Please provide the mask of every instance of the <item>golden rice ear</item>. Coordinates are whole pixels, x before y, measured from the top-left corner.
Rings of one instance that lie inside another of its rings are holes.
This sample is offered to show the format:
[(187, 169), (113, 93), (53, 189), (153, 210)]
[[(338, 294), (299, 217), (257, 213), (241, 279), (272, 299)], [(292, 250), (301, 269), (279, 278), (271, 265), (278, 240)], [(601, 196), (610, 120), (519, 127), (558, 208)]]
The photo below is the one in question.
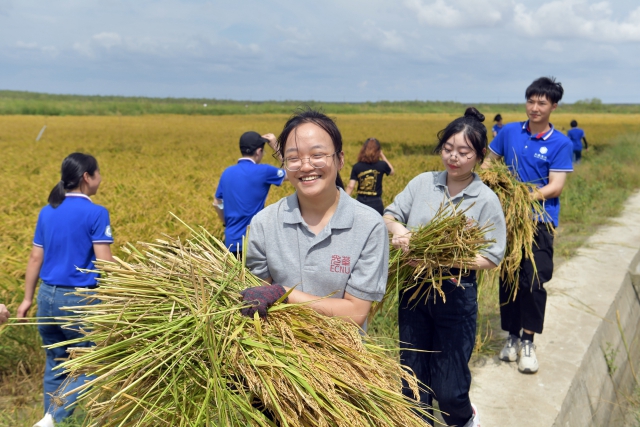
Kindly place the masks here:
[(443, 280), (451, 278), (449, 268), (460, 266), (462, 270), (474, 264), (477, 255), (493, 241), (485, 239), (486, 233), (493, 228), (493, 223), (481, 226), (474, 221), (470, 223), (465, 214), (470, 207), (462, 210), (461, 201), (456, 204), (444, 201), (440, 206), (430, 223), (412, 231), (408, 252), (390, 247), (389, 272), (385, 296), (381, 302), (373, 304), (372, 312), (377, 313), (386, 303), (394, 307), (399, 298), (400, 292), (412, 291), (411, 302), (416, 304), (428, 297), (430, 293), (437, 292), (444, 300), (446, 297), (442, 290)]
[[(91, 375), (89, 380), (63, 396), (82, 391), (78, 402), (86, 407), (88, 424), (109, 427), (121, 425), (141, 426), (178, 425), (270, 426), (274, 424), (294, 426), (324, 425), (329, 426), (424, 426), (421, 416), (430, 417), (425, 408), (402, 394), (402, 379), (417, 396), (421, 386), (413, 374), (395, 360), (396, 348), (386, 349), (367, 335), (355, 324), (338, 318), (321, 315), (305, 304), (279, 304), (274, 306), (266, 320), (258, 317), (249, 318), (241, 315), (240, 290), (262, 284), (262, 280), (251, 274), (221, 242), (203, 229), (189, 228), (192, 237), (184, 241), (167, 237), (154, 243), (141, 243), (123, 248), (132, 261), (97, 262), (100, 276), (98, 289), (76, 291), (81, 295), (93, 295), (101, 303), (68, 308), (76, 315), (62, 319), (69, 325), (81, 326), (87, 335), (81, 340), (96, 343), (94, 347), (72, 347), (70, 358), (61, 365), (71, 378), (84, 374)], [(65, 341), (48, 348), (71, 344)]]
[[(532, 262), (534, 274), (538, 275), (533, 254), (533, 246), (538, 220), (543, 220), (548, 223), (548, 215), (539, 201), (531, 199), (530, 194), (539, 190), (533, 185), (520, 181), (516, 173), (512, 173), (502, 159), (491, 161), (489, 167), (478, 172), (483, 182), (497, 194), (502, 207), (506, 222), (507, 238), (507, 244), (503, 260), (499, 266), (500, 277), (510, 286), (509, 291), (515, 301), (517, 295), (520, 266), (523, 256)], [(487, 276), (487, 281), (492, 279)]]

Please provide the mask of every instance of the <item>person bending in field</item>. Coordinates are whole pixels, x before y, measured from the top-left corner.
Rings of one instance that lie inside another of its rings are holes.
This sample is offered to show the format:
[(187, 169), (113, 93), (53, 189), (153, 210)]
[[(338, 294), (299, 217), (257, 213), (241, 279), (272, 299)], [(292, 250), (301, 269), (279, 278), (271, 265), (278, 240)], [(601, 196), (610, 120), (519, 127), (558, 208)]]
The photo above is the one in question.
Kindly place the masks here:
[[(26, 269), (24, 298), (17, 311), (17, 318), (25, 318), (31, 306), (39, 277), (41, 282), (37, 298), (38, 329), (44, 345), (51, 345), (85, 336), (76, 328), (66, 328), (52, 322), (55, 317), (67, 316), (72, 313), (60, 308), (87, 304), (86, 299), (90, 294), (80, 296), (71, 294), (77, 288), (96, 288), (98, 273), (84, 273), (77, 269), (95, 270), (94, 262), (98, 259), (113, 261), (110, 249), (113, 240), (108, 210), (92, 202), (90, 197), (97, 193), (101, 180), (98, 164), (94, 157), (83, 153), (72, 153), (63, 160), (61, 170), (61, 178), (49, 195), (48, 204), (39, 213), (32, 249)], [(51, 425), (51, 418), (60, 421), (70, 416), (75, 408), (57, 407), (51, 395), (61, 395), (85, 382), (85, 375), (67, 381), (67, 375), (55, 368), (69, 357), (67, 349), (73, 347), (90, 347), (92, 343), (82, 342), (46, 350), (46, 364), (44, 372), (44, 403), (45, 417), (39, 425)], [(78, 392), (66, 398), (65, 406), (70, 405), (77, 399)]]
[(225, 228), (225, 246), (241, 260), (243, 251), (242, 240), (246, 233), (247, 227), (254, 216), (264, 208), (266, 199), (271, 185), (281, 186), (286, 174), (284, 170), (265, 164), (260, 164), (264, 156), (264, 147), (267, 142), (275, 151), (276, 147), (276, 137), (270, 133), (261, 136), (256, 132), (251, 131), (243, 134), (240, 139), (240, 150), (242, 154), (236, 165), (228, 167), (221, 176), (216, 190), (213, 204), (217, 213)]
[[(490, 144), (490, 153), (483, 166), (487, 166), (493, 161), (503, 158), (510, 169), (516, 172), (521, 180), (536, 185), (538, 189), (530, 194), (533, 199), (541, 201), (546, 214), (543, 218), (538, 218), (536, 234), (532, 250), (537, 273), (530, 259), (523, 258), (519, 272), (519, 284), (500, 282), (500, 302), (501, 328), (509, 334), (499, 356), (503, 361), (518, 362), (518, 370), (523, 373), (536, 373), (539, 368), (534, 342), (534, 334), (542, 334), (547, 296), (544, 284), (553, 277), (553, 230), (558, 224), (560, 209), (560, 195), (565, 185), (567, 173), (572, 172), (572, 142), (549, 122), (550, 116), (562, 98), (564, 90), (559, 82), (552, 78), (543, 77), (534, 81), (525, 91), (527, 121), (507, 124)], [(517, 286), (516, 299), (512, 299), (512, 291)]]
[(8, 310), (4, 304), (0, 304), (0, 324), (4, 323), (9, 319), (10, 315), (9, 311)]
[(346, 194), (351, 195), (357, 183), (357, 200), (362, 203), (373, 208), (382, 216), (384, 207), (381, 196), (382, 194), (382, 180), (384, 175), (394, 175), (394, 168), (382, 152), (379, 141), (375, 138), (369, 138), (365, 142), (358, 156), (358, 161), (353, 167), (351, 174), (350, 180), (346, 189)]
[(573, 146), (573, 163), (578, 164), (581, 162), (583, 146), (584, 141), (584, 151), (588, 150), (588, 144), (586, 139), (584, 130), (577, 128), (578, 124), (576, 120), (572, 120), (570, 124), (571, 128), (567, 133), (567, 135), (572, 142)]
[[(417, 301), (410, 301), (415, 289), (408, 289), (399, 296), (398, 319), (401, 362), (411, 368), (421, 382), (429, 388), (420, 392), (420, 402), (430, 406), (433, 398), (437, 399), (445, 421), (448, 425), (480, 427), (479, 414), (469, 398), (471, 375), (468, 365), (476, 341), (477, 303), (476, 270), (495, 268), (502, 260), (506, 245), (506, 225), (499, 199), (473, 170), (485, 158), (487, 143), (487, 130), (482, 123), (484, 116), (471, 106), (462, 117), (456, 119), (438, 134), (438, 144), (435, 151), (441, 157), (445, 170), (441, 172), (426, 172), (415, 177), (384, 211), (384, 217), (394, 248), (408, 249), (412, 230), (429, 223), (443, 202), (460, 203), (460, 209), (465, 209), (468, 218), (481, 226), (493, 224), (485, 238), (495, 241), (478, 255), (474, 265), (468, 270), (450, 269), (451, 276), (458, 277), (461, 273), (461, 280), (453, 279), (443, 280), (442, 290), (446, 295), (446, 302), (435, 290)], [(403, 393), (410, 398), (414, 395), (404, 384)]]
[(495, 138), (502, 129), (503, 127), (503, 121), (502, 123), (503, 118), (502, 118), (501, 114), (496, 114), (494, 118), (495, 125), (493, 125), (492, 129), (493, 137)]

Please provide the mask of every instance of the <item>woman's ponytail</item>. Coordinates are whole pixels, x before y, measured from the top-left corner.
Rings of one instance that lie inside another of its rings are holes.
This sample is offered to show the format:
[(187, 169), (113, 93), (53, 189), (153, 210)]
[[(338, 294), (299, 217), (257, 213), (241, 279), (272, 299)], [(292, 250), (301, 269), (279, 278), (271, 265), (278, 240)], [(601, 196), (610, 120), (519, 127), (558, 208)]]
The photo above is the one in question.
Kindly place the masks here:
[(66, 192), (64, 188), (64, 183), (61, 179), (53, 188), (50, 193), (48, 198), (48, 202), (53, 208), (57, 208), (65, 199)]
[(336, 181), (336, 186), (344, 190), (344, 185), (340, 175), (339, 171), (337, 172)]
[(92, 177), (98, 168), (97, 160), (93, 156), (86, 154), (76, 152), (69, 155), (63, 160), (61, 168), (61, 179), (52, 190), (49, 195), (48, 202), (53, 208), (57, 208), (65, 199), (67, 191), (75, 190), (80, 186), (85, 172)]

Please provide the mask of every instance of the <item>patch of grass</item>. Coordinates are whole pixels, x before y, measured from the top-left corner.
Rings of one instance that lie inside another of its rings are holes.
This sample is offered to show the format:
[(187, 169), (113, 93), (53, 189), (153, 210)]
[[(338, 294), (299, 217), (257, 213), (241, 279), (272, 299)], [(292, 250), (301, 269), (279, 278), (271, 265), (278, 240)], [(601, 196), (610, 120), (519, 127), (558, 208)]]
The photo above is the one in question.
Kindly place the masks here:
[(595, 153), (587, 152), (583, 157), (582, 163), (574, 166), (575, 170), (569, 177), (561, 198), (560, 226), (557, 232), (554, 248), (559, 260), (572, 256), (597, 227), (608, 222), (610, 218), (617, 216), (623, 210), (625, 200), (635, 189), (640, 188), (640, 170), (637, 166), (640, 155), (640, 134), (617, 136), (612, 143)]
[[(285, 114), (271, 115), (195, 116), (174, 115), (54, 117), (30, 116), (0, 116), (0, 151), (2, 155), (0, 202), (0, 299), (14, 313), (23, 295), (24, 274), (39, 209), (45, 204), (49, 191), (59, 179), (60, 162), (72, 151), (90, 152), (98, 158), (103, 178), (100, 191), (93, 201), (109, 208), (116, 242), (112, 247), (116, 255), (125, 256), (119, 248), (126, 242), (151, 241), (163, 233), (178, 237), (182, 232), (167, 212), (172, 211), (188, 223), (201, 225), (220, 238), (224, 231), (211, 205), (218, 178), (224, 169), (239, 157), (238, 138), (246, 130), (279, 133), (293, 107), (289, 105)], [(640, 172), (635, 166), (640, 155), (640, 115), (566, 114), (554, 113), (554, 123), (559, 130), (575, 118), (586, 131), (590, 146), (576, 172), (570, 175), (562, 197), (561, 225), (555, 245), (558, 256), (570, 256), (595, 228), (620, 212), (629, 193), (640, 186)], [(384, 179), (383, 201), (386, 205), (420, 172), (442, 169), (440, 158), (429, 154), (437, 132), (465, 110), (458, 104), (454, 114), (386, 114), (337, 115), (337, 122), (343, 135), (346, 165), (341, 174), (346, 182), (364, 139), (374, 136), (381, 140), (385, 153), (396, 169), (396, 175)], [(20, 326), (0, 333), (0, 425), (16, 426), (31, 425), (42, 417), (41, 388), (44, 354), (36, 328)], [(486, 286), (479, 289), (478, 354), (494, 354), (501, 344), (497, 288)], [(397, 340), (397, 308), (388, 306), (369, 325), (372, 334)], [(294, 191), (286, 182), (282, 187), (272, 188), (266, 204), (270, 204)], [(520, 109), (502, 114), (507, 122), (524, 119), (524, 113)], [(39, 143), (33, 141), (44, 124), (48, 127)], [(265, 162), (277, 165), (270, 156), (265, 156)]]
[[(163, 98), (104, 96), (67, 95), (4, 90), (0, 92), (0, 114), (41, 115), (51, 116), (72, 115), (128, 115), (161, 114), (214, 115), (289, 114), (294, 109), (302, 105), (321, 107), (327, 112), (333, 114), (349, 114), (446, 113), (460, 114), (466, 108), (467, 104), (449, 101), (388, 101), (353, 103), (347, 102), (320, 102), (311, 100), (259, 101), (226, 100), (205, 98)], [(640, 105), (630, 104), (603, 104), (594, 99), (568, 104), (561, 104), (557, 111), (571, 113), (613, 113), (617, 114), (640, 113)], [(522, 104), (474, 104), (482, 111), (490, 114), (522, 111)]]

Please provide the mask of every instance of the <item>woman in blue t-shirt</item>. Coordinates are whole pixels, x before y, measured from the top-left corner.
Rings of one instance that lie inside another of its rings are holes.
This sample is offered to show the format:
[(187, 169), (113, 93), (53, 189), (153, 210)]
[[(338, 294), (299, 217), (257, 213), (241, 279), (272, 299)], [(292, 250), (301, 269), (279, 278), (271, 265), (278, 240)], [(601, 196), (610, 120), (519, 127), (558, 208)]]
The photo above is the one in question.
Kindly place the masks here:
[[(61, 179), (52, 190), (48, 199), (49, 204), (40, 210), (31, 252), (26, 270), (24, 298), (17, 311), (17, 318), (26, 317), (32, 303), (38, 278), (42, 281), (37, 298), (37, 316), (40, 320), (38, 327), (44, 345), (50, 345), (84, 336), (76, 329), (68, 329), (52, 322), (53, 318), (72, 314), (60, 307), (87, 304), (86, 297), (68, 294), (79, 288), (93, 288), (97, 286), (97, 273), (82, 273), (78, 269), (94, 270), (95, 259), (113, 261), (109, 245), (113, 242), (108, 211), (104, 207), (93, 204), (90, 197), (97, 193), (101, 178), (97, 162), (93, 156), (81, 153), (72, 153), (63, 160), (61, 170)], [(85, 381), (85, 376), (68, 380), (66, 375), (54, 369), (68, 356), (67, 345), (52, 349), (46, 349), (46, 364), (44, 374), (44, 401), (45, 419), (59, 421), (70, 416), (74, 408), (56, 407), (50, 394), (62, 395), (65, 391), (74, 389)], [(65, 407), (76, 401), (77, 393), (66, 398)], [(87, 342), (75, 344), (79, 347), (92, 346)]]
[(494, 139), (502, 129), (503, 125), (502, 120), (503, 120), (501, 114), (497, 114), (494, 118), (494, 122), (496, 122), (496, 123), (492, 128), (493, 134)]
[(358, 193), (357, 200), (362, 203), (373, 208), (382, 215), (384, 208), (381, 196), (382, 194), (382, 180), (384, 175), (394, 175), (394, 168), (382, 152), (379, 141), (375, 138), (369, 138), (365, 142), (358, 156), (358, 161), (353, 167), (351, 174), (349, 183), (346, 189), (347, 194), (351, 195), (357, 183), (358, 187)]

